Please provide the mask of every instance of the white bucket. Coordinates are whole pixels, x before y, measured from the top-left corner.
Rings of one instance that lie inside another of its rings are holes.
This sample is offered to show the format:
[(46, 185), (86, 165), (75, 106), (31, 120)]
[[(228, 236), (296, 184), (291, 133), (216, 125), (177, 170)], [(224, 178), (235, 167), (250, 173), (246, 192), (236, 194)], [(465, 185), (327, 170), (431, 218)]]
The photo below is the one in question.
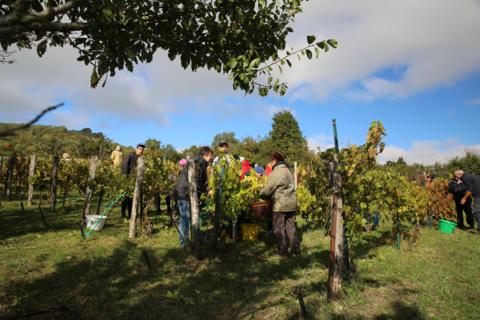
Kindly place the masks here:
[[(103, 217), (100, 215), (86, 215), (87, 228), (96, 231), (98, 231), (103, 229), (106, 218), (104, 215)], [(98, 224), (95, 225), (95, 223), (99, 220)]]

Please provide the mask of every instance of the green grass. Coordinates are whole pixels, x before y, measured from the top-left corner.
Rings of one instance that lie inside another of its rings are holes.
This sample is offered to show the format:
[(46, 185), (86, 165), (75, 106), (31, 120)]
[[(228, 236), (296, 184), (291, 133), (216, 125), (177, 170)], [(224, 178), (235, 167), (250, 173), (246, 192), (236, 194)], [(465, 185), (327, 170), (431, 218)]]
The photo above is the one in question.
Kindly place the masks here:
[[(155, 233), (152, 238), (128, 239), (128, 227), (119, 217), (118, 211), (114, 211), (103, 231), (94, 234), (86, 241), (82, 240), (78, 226), (81, 215), (79, 206), (67, 208), (66, 212), (50, 213), (45, 210), (46, 221), (54, 230), (46, 231), (37, 208), (28, 208), (22, 213), (18, 202), (2, 202), (0, 209), (0, 318), (63, 319), (298, 319), (299, 305), (295, 291), (298, 287), (303, 293), (308, 312), (312, 319), (480, 319), (480, 235), (458, 230), (452, 235), (446, 235), (432, 229), (423, 229), (421, 238), (415, 246), (402, 243), (401, 251), (386, 243), (386, 232), (378, 231), (372, 232), (366, 242), (354, 248), (356, 270), (351, 284), (345, 284), (345, 298), (338, 302), (327, 304), (326, 289), (329, 240), (320, 231), (303, 231), (301, 257), (281, 258), (275, 255), (271, 241), (243, 242), (228, 245), (219, 253), (208, 253), (201, 260), (179, 248), (176, 229), (166, 227), (167, 217), (154, 216)], [(144, 257), (145, 250), (152, 264), (149, 269)]]

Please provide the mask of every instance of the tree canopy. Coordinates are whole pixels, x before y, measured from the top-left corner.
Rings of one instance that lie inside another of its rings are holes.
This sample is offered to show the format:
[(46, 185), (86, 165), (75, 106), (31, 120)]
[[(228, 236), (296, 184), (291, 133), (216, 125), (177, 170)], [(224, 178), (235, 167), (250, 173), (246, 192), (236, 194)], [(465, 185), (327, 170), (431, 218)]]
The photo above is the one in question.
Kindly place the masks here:
[(272, 130), (270, 131), (269, 138), (270, 141), (269, 146), (272, 150), (281, 152), (285, 156), (287, 160), (302, 159), (307, 159), (308, 147), (307, 142), (301, 131), (298, 123), (290, 111), (282, 111), (277, 113), (273, 117)]
[(296, 15), (302, 11), (301, 6), (306, 0), (216, 0), (212, 1), (198, 0), (155, 0), (151, 1), (129, 0), (80, 1), (76, 0), (5, 0), (0, 7), (0, 45), (6, 53), (15, 46), (20, 49), (35, 47), (39, 56), (43, 55), (48, 47), (71, 46), (78, 51), (77, 60), (92, 66), (91, 86), (96, 87), (101, 80), (104, 85), (108, 76), (114, 76), (117, 71), (125, 68), (132, 72), (136, 63), (149, 63), (158, 49), (166, 51), (171, 61), (178, 57), (183, 68), (190, 68), (194, 71), (200, 68), (206, 68), (229, 74), (235, 88), (251, 93), (258, 88), (260, 95), (266, 95), (270, 89), (283, 95), (288, 86), (271, 76), (274, 64), (281, 71), (282, 65), (292, 66), (288, 58), (294, 55), (312, 58), (314, 54), (318, 57), (319, 53), (337, 45), (334, 39), (317, 42), (313, 35), (307, 36), (307, 45), (301, 49), (288, 51), (280, 58), (279, 53), (286, 50), (286, 36), (294, 30), (290, 27)]

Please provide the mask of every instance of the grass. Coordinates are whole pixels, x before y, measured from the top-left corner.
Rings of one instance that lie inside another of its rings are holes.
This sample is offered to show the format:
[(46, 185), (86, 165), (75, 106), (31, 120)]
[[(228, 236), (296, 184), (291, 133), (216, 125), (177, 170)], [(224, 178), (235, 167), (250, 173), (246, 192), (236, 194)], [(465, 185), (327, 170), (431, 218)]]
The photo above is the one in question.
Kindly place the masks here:
[[(478, 319), (480, 314), (480, 235), (458, 230), (452, 235), (446, 235), (432, 229), (423, 229), (419, 242), (413, 246), (402, 243), (401, 251), (386, 243), (387, 233), (380, 231), (371, 232), (365, 242), (353, 248), (356, 271), (350, 284), (345, 284), (345, 298), (337, 302), (329, 304), (326, 299), (326, 289), (329, 240), (319, 231), (303, 231), (302, 253), (300, 257), (281, 258), (275, 255), (271, 241), (243, 242), (227, 245), (221, 253), (208, 253), (201, 260), (179, 248), (176, 230), (166, 226), (166, 216), (153, 216), (156, 231), (152, 238), (128, 239), (128, 226), (119, 217), (118, 208), (114, 211), (103, 231), (94, 234), (86, 241), (82, 240), (78, 226), (81, 215), (79, 206), (68, 207), (66, 212), (51, 213), (44, 209), (46, 221), (52, 229), (46, 230), (37, 208), (27, 208), (23, 213), (18, 202), (2, 202), (0, 210), (0, 318), (11, 319), (299, 319), (299, 305), (296, 292), (301, 290), (310, 318), (315, 319)], [(146, 264), (145, 251), (149, 259), (150, 267)]]

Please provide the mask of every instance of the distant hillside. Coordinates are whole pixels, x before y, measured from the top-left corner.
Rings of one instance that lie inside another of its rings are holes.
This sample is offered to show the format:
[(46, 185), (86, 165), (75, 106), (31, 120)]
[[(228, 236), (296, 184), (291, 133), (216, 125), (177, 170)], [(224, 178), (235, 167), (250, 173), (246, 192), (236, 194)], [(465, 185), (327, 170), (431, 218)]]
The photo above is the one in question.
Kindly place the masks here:
[[(114, 141), (106, 137), (103, 133), (95, 132), (88, 128), (80, 130), (69, 130), (62, 126), (35, 125), (28, 129), (17, 132), (14, 136), (4, 138), (0, 138), (0, 156), (10, 155), (15, 152), (25, 155), (36, 153), (40, 155), (48, 155), (68, 153), (74, 157), (85, 158), (95, 154), (101, 157), (109, 155), (116, 145)], [(4, 123), (0, 123), (0, 131), (13, 127), (18, 126), (18, 124)]]

